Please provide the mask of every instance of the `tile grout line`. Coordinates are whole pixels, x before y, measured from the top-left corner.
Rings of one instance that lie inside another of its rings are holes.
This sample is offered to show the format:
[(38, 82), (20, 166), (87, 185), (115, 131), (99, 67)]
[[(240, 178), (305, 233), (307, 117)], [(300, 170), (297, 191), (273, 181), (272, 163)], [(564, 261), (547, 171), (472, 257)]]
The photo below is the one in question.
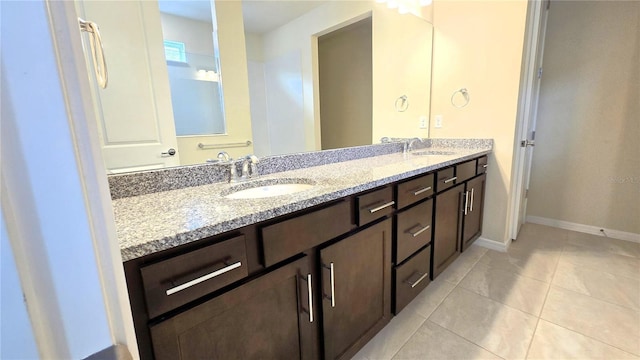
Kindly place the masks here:
[(463, 275), (460, 280), (456, 283), (446, 280), (443, 280), (457, 287), (462, 281), (471, 271), (479, 262), (489, 251), (494, 251), (490, 249), (486, 249), (488, 250), (484, 252), (483, 255), (478, 258), (469, 268)]
[[(449, 290), (446, 295), (441, 299), (428, 316), (425, 316), (419, 313), (416, 313), (419, 315), (425, 318), (425, 321), (413, 332), (411, 334), (408, 338), (391, 357), (392, 360), (408, 342), (419, 330), (426, 322), (428, 322), (430, 317), (438, 308), (451, 293), (455, 288), (457, 286), (455, 286)], [(448, 281), (443, 281), (446, 282)]]
[(584, 334), (577, 331), (573, 329), (568, 328), (565, 326), (556, 323), (550, 320), (544, 319), (541, 318), (541, 320), (562, 328), (566, 330), (577, 334), (585, 337), (589, 339), (597, 342), (604, 345), (611, 347), (628, 354), (638, 357), (640, 356), (640, 353), (636, 354), (629, 351), (621, 348), (615, 345), (610, 344), (600, 339), (595, 338), (589, 335)]
[(427, 320), (436, 326), (455, 336), (460, 338), (467, 342), (480, 348), (494, 355), (499, 358), (504, 360), (506, 358), (503, 358), (503, 357), (480, 345), (449, 329), (429, 320)]
[[(607, 271), (597, 267), (598, 266), (593, 266), (581, 264), (576, 263), (569, 259), (565, 259), (566, 262), (573, 266), (577, 268), (585, 268), (589, 270), (603, 273), (611, 275), (615, 277), (621, 277), (629, 279), (635, 280), (634, 278), (626, 275), (618, 274)], [(634, 259), (638, 261), (640, 264), (640, 259), (629, 257), (630, 259)], [(610, 255), (623, 256), (625, 255), (622, 255), (609, 253)], [(563, 248), (563, 254), (564, 252), (564, 246)], [(597, 251), (595, 250), (590, 250), (593, 251)]]
[[(530, 340), (529, 339), (529, 344), (524, 358), (528, 360), (529, 353), (531, 349), (541, 318), (549, 294), (552, 286), (553, 281), (555, 277), (560, 261), (564, 252), (564, 246), (563, 246), (557, 261), (556, 261), (551, 279), (548, 285), (547, 293), (545, 295), (540, 312), (537, 318), (533, 333)], [(567, 237), (565, 240), (566, 242), (568, 239), (568, 234)]]
[(559, 289), (583, 296), (585, 296), (593, 299), (596, 300), (604, 302), (610, 305), (612, 305), (623, 308), (630, 311), (637, 313), (640, 315), (640, 308), (633, 308), (623, 305), (616, 303), (603, 299), (597, 297), (582, 293), (569, 289), (563, 287), (558, 285), (552, 284), (549, 285), (553, 286)]

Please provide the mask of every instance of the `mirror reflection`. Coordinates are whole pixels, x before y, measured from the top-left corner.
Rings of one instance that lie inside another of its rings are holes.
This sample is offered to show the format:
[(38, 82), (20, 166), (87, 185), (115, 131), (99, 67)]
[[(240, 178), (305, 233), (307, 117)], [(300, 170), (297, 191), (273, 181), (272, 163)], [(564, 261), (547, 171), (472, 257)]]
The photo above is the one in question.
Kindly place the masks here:
[(226, 151), (234, 158), (253, 153), (264, 156), (378, 143), (382, 137), (427, 137), (430, 99), (432, 27), (423, 17), (399, 12), (373, 1), (87, 1), (78, 3), (78, 14), (99, 24), (109, 67), (110, 79), (108, 89), (93, 89), (100, 139), (107, 170), (113, 173), (201, 163), (216, 158), (219, 151)]

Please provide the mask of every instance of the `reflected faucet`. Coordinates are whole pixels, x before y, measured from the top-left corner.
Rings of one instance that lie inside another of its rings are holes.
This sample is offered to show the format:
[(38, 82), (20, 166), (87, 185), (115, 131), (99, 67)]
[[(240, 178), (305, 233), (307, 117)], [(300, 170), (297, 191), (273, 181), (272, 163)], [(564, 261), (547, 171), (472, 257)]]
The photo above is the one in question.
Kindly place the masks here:
[(232, 159), (226, 151), (222, 151), (218, 153), (217, 157), (219, 161), (223, 162), (227, 162), (232, 160)]
[(415, 143), (418, 142), (422, 143), (425, 141), (422, 139), (417, 137), (410, 140), (405, 141), (403, 151), (405, 154), (414, 150), (413, 148)]
[(244, 180), (251, 178), (258, 175), (257, 164), (259, 161), (258, 157), (252, 154), (250, 154), (243, 158), (241, 179)]

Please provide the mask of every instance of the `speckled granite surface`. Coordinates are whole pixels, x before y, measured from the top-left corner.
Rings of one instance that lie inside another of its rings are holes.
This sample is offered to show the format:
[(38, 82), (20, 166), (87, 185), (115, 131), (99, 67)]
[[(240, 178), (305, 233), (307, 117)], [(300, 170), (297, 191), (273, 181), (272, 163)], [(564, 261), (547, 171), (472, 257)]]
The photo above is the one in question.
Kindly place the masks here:
[[(253, 181), (291, 182), (295, 178), (307, 183), (315, 183), (314, 188), (293, 194), (261, 199), (229, 199), (222, 196), (240, 186), (246, 188), (248, 183), (239, 184), (215, 183), (116, 199), (113, 203), (117, 231), (123, 262), (132, 259), (259, 222), (407, 178), (479, 156), (490, 153), (493, 145), (493, 140), (442, 140), (434, 139), (418, 146), (437, 151), (454, 152), (450, 155), (419, 155), (407, 154), (397, 151), (398, 143), (374, 145), (384, 151), (395, 147), (396, 151), (384, 155), (364, 156), (356, 157), (368, 152), (363, 149), (356, 149), (356, 154), (345, 154), (349, 149), (334, 150), (332, 155), (324, 151), (321, 157), (315, 153), (307, 154), (317, 158), (309, 160), (302, 154), (284, 156), (285, 160), (296, 159), (305, 164), (320, 164), (279, 172), (275, 170), (286, 167), (273, 158), (273, 166), (267, 161), (259, 163), (259, 168), (267, 163), (268, 168), (260, 169), (261, 176)], [(355, 159), (329, 163), (340, 156), (344, 158), (355, 157)]]
[[(211, 164), (202, 164), (123, 174), (109, 175), (109, 183), (112, 199), (116, 199), (190, 187), (204, 185), (229, 180), (230, 164), (213, 163)], [(264, 157), (260, 159), (259, 173), (263, 175), (338, 162), (346, 161), (369, 157), (401, 152), (404, 146), (401, 142), (388, 143), (330, 150), (293, 154)], [(235, 159), (233, 162), (239, 171), (241, 168), (242, 160)]]

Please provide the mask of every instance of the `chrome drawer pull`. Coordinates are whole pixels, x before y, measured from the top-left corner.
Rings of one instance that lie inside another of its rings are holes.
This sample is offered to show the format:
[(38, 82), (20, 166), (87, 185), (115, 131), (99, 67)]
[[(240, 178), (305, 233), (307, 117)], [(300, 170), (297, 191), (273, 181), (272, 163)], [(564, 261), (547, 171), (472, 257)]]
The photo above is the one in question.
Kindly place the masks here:
[(432, 187), (430, 186), (416, 191), (412, 194), (414, 194), (414, 196), (416, 196), (432, 189)]
[(241, 267), (241, 261), (235, 263), (215, 271), (197, 278), (178, 286), (166, 290), (166, 295), (171, 295), (178, 292), (205, 281), (235, 269)]
[(473, 212), (474, 195), (474, 188), (472, 188), (471, 191), (471, 195), (470, 208), (470, 212)]
[(309, 316), (309, 323), (313, 323), (314, 319), (313, 310), (313, 302), (312, 297), (313, 299), (312, 288), (312, 276), (313, 275), (309, 274), (307, 275), (308, 295)]
[(464, 215), (467, 215), (468, 213), (469, 195), (469, 191), (465, 191), (465, 198), (464, 211)]
[(456, 180), (458, 178), (456, 177), (452, 177), (452, 178), (445, 180), (444, 179), (444, 183), (448, 183)]
[(371, 209), (369, 209), (370, 213), (372, 213), (372, 214), (378, 211), (393, 205), (395, 204), (395, 201), (391, 201), (375, 208)]
[[(430, 225), (428, 225), (426, 226), (421, 228), (421, 229), (414, 233), (408, 232), (410, 234), (414, 237), (416, 237), (422, 233), (430, 228)], [(419, 226), (421, 225), (419, 224), (418, 224)]]
[[(404, 282), (411, 286), (411, 288), (415, 288), (418, 284), (428, 276), (428, 273), (423, 273), (425, 274), (421, 274), (421, 276), (414, 282), (410, 282), (409, 280), (407, 280)], [(419, 272), (416, 272), (419, 276), (420, 274)]]
[(484, 163), (483, 168), (487, 168), (488, 166), (489, 165), (485, 164)]
[(331, 295), (329, 296), (325, 295), (323, 296), (331, 301), (331, 307), (335, 307), (335, 287), (334, 268), (334, 264), (332, 261), (329, 266), (327, 266), (323, 264), (324, 267), (330, 270), (330, 277)]

